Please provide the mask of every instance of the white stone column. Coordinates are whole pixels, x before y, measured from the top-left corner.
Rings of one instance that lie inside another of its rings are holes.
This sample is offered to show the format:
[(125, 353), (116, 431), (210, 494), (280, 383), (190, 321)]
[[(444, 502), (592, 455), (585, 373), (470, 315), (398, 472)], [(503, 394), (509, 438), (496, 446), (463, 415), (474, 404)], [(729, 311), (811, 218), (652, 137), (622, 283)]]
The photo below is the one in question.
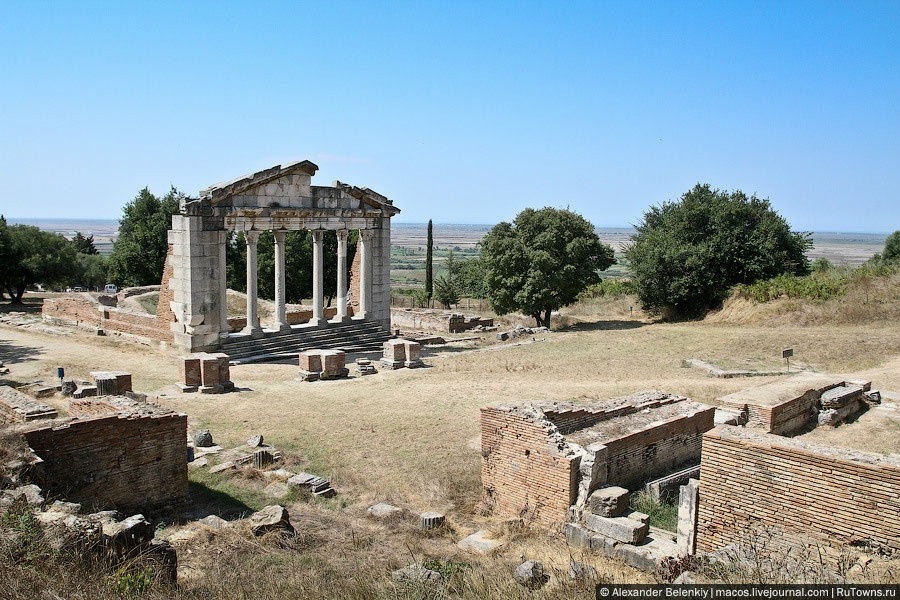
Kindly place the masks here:
[(337, 239), (337, 288), (336, 292), (337, 304), (336, 322), (344, 322), (348, 320), (347, 312), (347, 294), (348, 290), (347, 279), (347, 272), (348, 230), (342, 229), (336, 231)]
[(289, 330), (290, 328), (286, 318), (286, 309), (285, 304), (286, 300), (285, 279), (285, 231), (273, 231), (275, 254), (275, 292), (276, 328), (281, 331)]
[(229, 334), (228, 317), (227, 290), (227, 268), (226, 249), (229, 239), (229, 231), (222, 231), (219, 246), (219, 282), (220, 326), (220, 337), (226, 338)]
[(318, 325), (324, 323), (324, 265), (323, 261), (324, 237), (324, 230), (312, 230), (313, 242), (313, 304), (311, 324)]
[(373, 230), (361, 229), (360, 234), (358, 248), (360, 255), (360, 293), (359, 304), (361, 317), (367, 318), (369, 315), (371, 299), (372, 273), (371, 265)]
[(245, 231), (246, 250), (247, 302), (246, 314), (247, 318), (247, 323), (244, 332), (249, 334), (254, 337), (258, 337), (262, 335), (262, 331), (259, 322), (257, 304), (257, 276), (257, 245), (259, 234), (257, 231)]

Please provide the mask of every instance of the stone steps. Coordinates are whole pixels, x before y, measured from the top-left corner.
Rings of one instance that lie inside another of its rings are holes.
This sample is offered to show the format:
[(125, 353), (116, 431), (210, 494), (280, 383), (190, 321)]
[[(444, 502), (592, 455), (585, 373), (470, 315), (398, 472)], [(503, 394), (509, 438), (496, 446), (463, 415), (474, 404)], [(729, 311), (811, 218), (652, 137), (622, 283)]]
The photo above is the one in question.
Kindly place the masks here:
[(279, 360), (294, 357), (301, 351), (316, 349), (339, 349), (349, 352), (378, 351), (390, 336), (375, 322), (359, 322), (346, 324), (337, 324), (320, 328), (296, 329), (286, 332), (267, 332), (264, 338), (252, 339), (242, 339), (226, 342), (223, 346), (223, 352), (228, 355), (232, 364), (241, 364)]

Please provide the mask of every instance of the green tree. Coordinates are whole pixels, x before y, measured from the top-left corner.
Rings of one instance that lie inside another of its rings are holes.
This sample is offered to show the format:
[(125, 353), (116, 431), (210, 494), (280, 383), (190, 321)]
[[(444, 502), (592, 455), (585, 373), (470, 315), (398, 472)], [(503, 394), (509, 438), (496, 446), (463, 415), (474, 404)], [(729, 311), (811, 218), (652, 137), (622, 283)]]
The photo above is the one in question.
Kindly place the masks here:
[(71, 243), (61, 235), (43, 231), (36, 227), (23, 225), (15, 225), (7, 228), (9, 249), (3, 275), (4, 285), (13, 303), (20, 303), (27, 288), (38, 283), (48, 286), (65, 285), (77, 271), (76, 254)]
[(71, 241), (77, 253), (81, 254), (94, 255), (99, 254), (94, 244), (93, 234), (86, 237), (80, 232), (76, 232)]
[(134, 199), (123, 208), (123, 216), (120, 222), (118, 237), (115, 241), (108, 265), (108, 275), (110, 281), (120, 286), (136, 286), (158, 284), (162, 276), (168, 245), (167, 233), (171, 226), (172, 216), (178, 212), (180, 202), (185, 196), (172, 187), (164, 197), (160, 198), (154, 195), (146, 188), (142, 189)]
[(538, 325), (549, 326), (552, 311), (575, 302), (579, 293), (585, 288), (600, 281), (599, 273), (615, 263), (614, 252), (609, 246), (601, 243), (591, 223), (572, 211), (547, 207), (539, 210), (526, 209), (519, 213), (513, 223), (503, 222), (493, 227), (481, 242), (487, 296), (494, 310), (499, 314), (519, 311), (534, 318)]
[(486, 297), (484, 262), (478, 257), (474, 257), (457, 261), (456, 270), (457, 268), (456, 281), (460, 294), (470, 298), (482, 299)]
[(428, 298), (432, 298), (433, 294), (433, 229), (432, 220), (429, 219), (427, 227), (426, 257), (425, 274), (425, 291)]
[(73, 285), (85, 286), (89, 289), (97, 290), (101, 288), (105, 285), (107, 278), (107, 260), (102, 256), (98, 254), (86, 254), (80, 253), (76, 255), (77, 275), (69, 283)]
[(677, 202), (668, 202), (649, 208), (625, 252), (633, 277), (632, 281), (643, 308), (652, 313), (678, 318), (699, 317), (722, 303), (732, 286), (771, 278), (783, 273), (804, 274), (809, 273), (809, 262), (804, 253), (813, 246), (807, 233), (792, 232), (788, 223), (772, 209), (769, 201), (737, 191), (729, 193), (698, 184)]
[(7, 279), (12, 259), (11, 241), (7, 223), (4, 216), (0, 214), (0, 299), (2, 299), (7, 288)]
[(889, 235), (885, 241), (885, 246), (881, 256), (882, 261), (889, 264), (900, 263), (900, 230), (898, 230)]

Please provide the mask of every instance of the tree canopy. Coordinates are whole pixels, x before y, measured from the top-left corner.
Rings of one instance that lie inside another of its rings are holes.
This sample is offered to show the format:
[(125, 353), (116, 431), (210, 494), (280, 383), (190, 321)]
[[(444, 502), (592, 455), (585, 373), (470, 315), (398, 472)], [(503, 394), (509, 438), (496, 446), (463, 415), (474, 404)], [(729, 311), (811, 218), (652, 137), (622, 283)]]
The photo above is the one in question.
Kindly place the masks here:
[(80, 232), (76, 232), (71, 241), (77, 253), (89, 255), (97, 255), (98, 251), (94, 245), (93, 234), (89, 236), (85, 236)]
[(881, 257), (884, 262), (893, 264), (895, 263), (900, 264), (900, 230), (898, 230), (889, 235), (886, 240), (884, 249)]
[(108, 279), (121, 287), (160, 284), (168, 246), (167, 232), (171, 226), (172, 216), (178, 212), (180, 200), (185, 196), (173, 187), (164, 197), (160, 198), (151, 193), (147, 188), (142, 189), (132, 201), (125, 205), (119, 227), (119, 233), (114, 245), (108, 264)]
[(36, 227), (24, 225), (8, 226), (3, 219), (0, 225), (0, 253), (5, 254), (0, 279), (5, 290), (15, 303), (20, 303), (27, 287), (40, 283), (49, 286), (66, 284), (77, 271), (76, 253), (73, 245), (62, 235), (43, 231)]
[(732, 286), (774, 277), (782, 273), (805, 274), (809, 272), (809, 262), (804, 253), (813, 246), (808, 234), (792, 231), (787, 221), (771, 208), (769, 200), (747, 195), (739, 190), (727, 192), (712, 188), (707, 184), (698, 184), (678, 200), (651, 207), (645, 214), (625, 254), (633, 276), (633, 284), (644, 309), (652, 313), (678, 318), (698, 317), (721, 304)]
[(527, 209), (520, 212), (512, 223), (502, 222), (492, 228), (481, 242), (481, 259), (485, 272), (485, 290), (493, 309), (499, 314), (519, 311), (534, 318), (539, 325), (549, 326), (552, 311), (575, 302), (579, 293), (588, 286), (600, 282), (599, 273), (615, 263), (613, 248), (600, 242), (592, 224), (581, 216), (571, 211), (547, 207), (539, 210)]

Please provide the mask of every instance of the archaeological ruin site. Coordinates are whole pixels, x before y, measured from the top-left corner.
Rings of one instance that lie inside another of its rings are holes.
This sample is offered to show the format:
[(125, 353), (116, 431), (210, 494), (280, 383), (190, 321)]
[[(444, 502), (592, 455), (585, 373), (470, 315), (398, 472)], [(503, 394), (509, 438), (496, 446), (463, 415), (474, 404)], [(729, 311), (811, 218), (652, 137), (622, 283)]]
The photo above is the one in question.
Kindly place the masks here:
[[(0, 414), (5, 446), (0, 513), (33, 515), (53, 549), (94, 552), (118, 570), (145, 558), (166, 581), (186, 589), (217, 569), (207, 558), (252, 541), (271, 552), (353, 553), (391, 586), (449, 586), (456, 574), (503, 567), (519, 588), (572, 591), (569, 587), (604, 581), (890, 581), (900, 563), (900, 396), (894, 368), (853, 368), (854, 376), (811, 366), (741, 370), (694, 358), (708, 344), (685, 325), (633, 320), (585, 321), (570, 327), (529, 327), (526, 318), (391, 305), (391, 219), (400, 212), (390, 199), (370, 189), (343, 184), (311, 185), (318, 167), (305, 159), (211, 186), (183, 202), (171, 223), (161, 284), (102, 293), (72, 293), (46, 297), (39, 315), (6, 316), (0, 324), (0, 381)], [(285, 235), (308, 230), (312, 240), (312, 299), (304, 305), (285, 302)], [(721, 358), (774, 349), (777, 336), (757, 329), (734, 342), (725, 334), (713, 344)], [(226, 244), (232, 232), (241, 232), (246, 246), (246, 294), (227, 289)], [(274, 302), (259, 298), (257, 244), (263, 231), (274, 238)], [(337, 236), (337, 289), (325, 291), (325, 234)], [(868, 437), (889, 440), (887, 451), (866, 447)], [(819, 353), (821, 364), (840, 365), (841, 358)], [(156, 299), (155, 310), (140, 310), (140, 300)], [(753, 348), (755, 336), (766, 337), (764, 350)], [(348, 253), (350, 235), (358, 236), (355, 254)], [(889, 347), (892, 329), (876, 343)]]

